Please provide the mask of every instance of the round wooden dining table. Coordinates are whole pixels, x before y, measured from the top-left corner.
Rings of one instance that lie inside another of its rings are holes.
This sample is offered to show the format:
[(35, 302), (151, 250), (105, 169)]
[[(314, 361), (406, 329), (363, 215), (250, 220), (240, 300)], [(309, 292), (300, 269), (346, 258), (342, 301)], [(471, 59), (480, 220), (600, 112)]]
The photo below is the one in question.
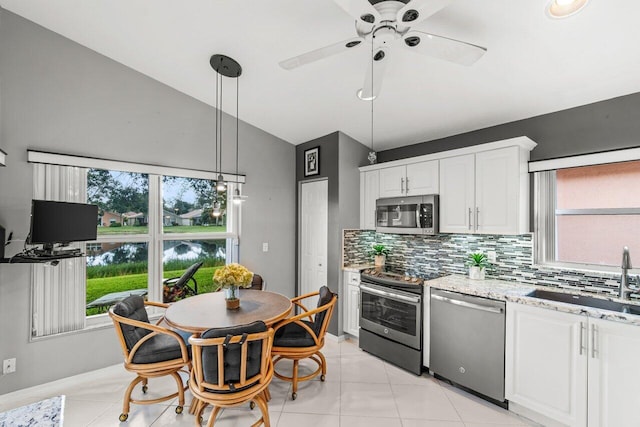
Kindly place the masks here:
[(236, 310), (227, 310), (223, 292), (215, 292), (196, 295), (176, 302), (170, 305), (165, 312), (165, 321), (172, 327), (199, 335), (210, 328), (229, 327), (247, 324), (261, 319), (269, 327), (288, 316), (292, 308), (292, 304), (289, 298), (277, 293), (259, 290), (240, 289), (239, 295), (240, 301), (240, 307)]

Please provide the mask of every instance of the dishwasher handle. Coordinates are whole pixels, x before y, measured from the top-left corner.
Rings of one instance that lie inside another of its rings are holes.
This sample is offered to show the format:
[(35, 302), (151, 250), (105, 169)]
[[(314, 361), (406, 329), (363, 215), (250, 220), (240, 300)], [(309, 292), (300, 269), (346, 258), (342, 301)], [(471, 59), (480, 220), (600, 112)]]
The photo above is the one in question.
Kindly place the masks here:
[(499, 314), (503, 313), (503, 308), (499, 307), (486, 306), (484, 305), (469, 302), (455, 299), (435, 294), (432, 294), (430, 298), (440, 301), (468, 308), (489, 312)]

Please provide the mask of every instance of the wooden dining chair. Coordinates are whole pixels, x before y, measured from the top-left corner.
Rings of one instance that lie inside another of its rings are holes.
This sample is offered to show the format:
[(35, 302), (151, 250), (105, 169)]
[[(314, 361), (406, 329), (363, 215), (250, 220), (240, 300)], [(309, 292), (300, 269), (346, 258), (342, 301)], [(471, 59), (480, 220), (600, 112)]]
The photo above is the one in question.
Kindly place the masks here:
[[(168, 304), (146, 301), (140, 295), (131, 295), (110, 308), (109, 315), (112, 320), (124, 354), (124, 368), (138, 375), (131, 382), (125, 392), (123, 410), (119, 418), (122, 423), (127, 420), (131, 403), (140, 404), (153, 404), (178, 397), (178, 405), (174, 411), (178, 414), (182, 413), (185, 399), (184, 394), (186, 388), (178, 372), (182, 370), (187, 374), (191, 364), (189, 351), (186, 344), (179, 334), (159, 325), (164, 322), (164, 317), (160, 318), (156, 324), (150, 324), (145, 307), (150, 306), (162, 308), (167, 308)], [(142, 382), (142, 392), (146, 393), (148, 386), (148, 379), (169, 375), (175, 379), (177, 386), (177, 392), (157, 398), (140, 400), (131, 398), (132, 391), (138, 383)]]
[[(274, 325), (275, 333), (272, 351), (274, 358), (274, 366), (283, 359), (293, 360), (293, 372), (291, 377), (279, 373), (274, 370), (274, 375), (278, 378), (292, 383), (292, 400), (297, 399), (298, 382), (310, 380), (321, 374), (320, 380), (324, 382), (327, 369), (326, 360), (321, 351), (324, 345), (324, 339), (338, 296), (329, 290), (327, 286), (322, 286), (319, 291), (300, 296), (292, 299), (292, 303), (300, 309), (301, 313), (283, 320)], [(299, 361), (307, 358), (313, 360), (319, 367), (312, 373), (301, 378), (298, 374)], [(314, 296), (319, 296), (317, 307), (311, 310), (307, 309), (301, 301)]]
[(193, 364), (189, 384), (189, 388), (195, 399), (195, 414), (197, 423), (202, 422), (202, 414), (208, 403), (214, 406), (207, 424), (208, 427), (213, 426), (218, 412), (223, 408), (236, 406), (249, 402), (255, 402), (262, 412), (262, 418), (252, 426), (264, 423), (265, 427), (271, 427), (267, 403), (269, 397), (268, 386), (273, 376), (273, 364), (271, 356), (271, 349), (275, 331), (260, 320), (251, 324), (233, 327), (208, 329), (198, 338), (192, 336), (189, 340), (193, 355)]

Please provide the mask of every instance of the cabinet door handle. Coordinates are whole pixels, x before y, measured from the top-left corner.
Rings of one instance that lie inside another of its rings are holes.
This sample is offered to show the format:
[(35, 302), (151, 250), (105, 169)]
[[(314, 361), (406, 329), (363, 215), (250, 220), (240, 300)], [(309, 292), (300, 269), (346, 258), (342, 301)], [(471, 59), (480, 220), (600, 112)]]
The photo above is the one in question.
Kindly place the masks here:
[(583, 354), (583, 350), (586, 351), (587, 349), (584, 345), (584, 337), (583, 339), (584, 333), (586, 328), (583, 322), (580, 322), (580, 350), (579, 354), (581, 355)]
[(401, 194), (404, 193), (405, 189), (404, 191), (404, 178), (401, 178)]
[(597, 335), (596, 325), (594, 324), (592, 325), (591, 326), (591, 348), (592, 352), (591, 356), (595, 359), (598, 352), (597, 347), (596, 339)]
[(470, 230), (472, 230), (472, 209), (470, 208), (468, 208), (468, 219), (469, 223), (468, 228)]
[(407, 196), (409, 192), (409, 179), (410, 178), (406, 177), (406, 192)]
[(476, 213), (475, 228), (476, 232), (479, 228), (479, 209), (480, 208), (476, 207)]

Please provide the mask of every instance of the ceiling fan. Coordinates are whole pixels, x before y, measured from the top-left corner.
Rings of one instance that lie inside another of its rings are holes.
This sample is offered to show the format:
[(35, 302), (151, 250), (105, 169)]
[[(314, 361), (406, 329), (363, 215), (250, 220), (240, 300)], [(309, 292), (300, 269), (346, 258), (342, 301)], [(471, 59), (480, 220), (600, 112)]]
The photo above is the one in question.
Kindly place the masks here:
[[(410, 29), (415, 25), (452, 3), (455, 0), (334, 0), (339, 6), (356, 19), (355, 25), (357, 36), (340, 42), (287, 59), (278, 64), (285, 69), (290, 70), (348, 50), (358, 49), (366, 43), (371, 43), (372, 57), (365, 78), (363, 88), (358, 91), (358, 98), (365, 100), (374, 100), (380, 92), (384, 71), (391, 56), (391, 47), (400, 44), (411, 51), (463, 65), (472, 65), (486, 52), (486, 48), (465, 42), (437, 35)], [(372, 82), (374, 72), (376, 79)]]

